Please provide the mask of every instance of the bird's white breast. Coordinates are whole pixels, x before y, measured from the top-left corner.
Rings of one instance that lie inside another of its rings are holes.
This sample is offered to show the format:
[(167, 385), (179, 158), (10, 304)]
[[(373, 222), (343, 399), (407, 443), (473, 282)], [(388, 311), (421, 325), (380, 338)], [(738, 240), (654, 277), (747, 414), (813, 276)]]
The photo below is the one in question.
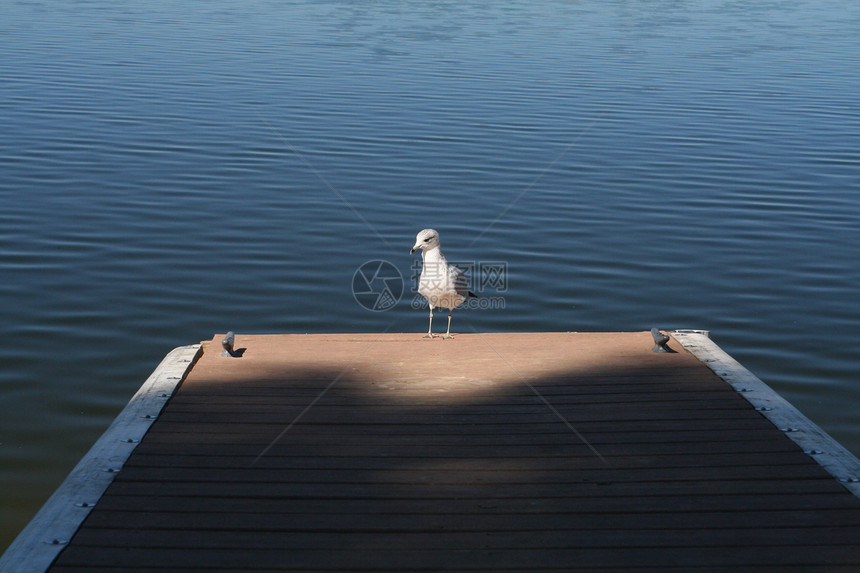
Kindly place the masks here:
[(466, 301), (467, 293), (462, 293), (464, 282), (458, 275), (462, 274), (459, 270), (449, 264), (438, 248), (423, 253), (423, 264), (419, 282), (418, 292), (427, 299), (432, 306), (452, 309)]

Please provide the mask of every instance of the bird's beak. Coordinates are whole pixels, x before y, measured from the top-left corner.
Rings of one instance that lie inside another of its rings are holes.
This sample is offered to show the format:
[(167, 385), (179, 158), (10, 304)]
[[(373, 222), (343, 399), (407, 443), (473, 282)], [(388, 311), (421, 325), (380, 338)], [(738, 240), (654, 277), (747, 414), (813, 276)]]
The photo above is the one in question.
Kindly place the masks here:
[(419, 249), (419, 247), (420, 246), (416, 245), (410, 250), (410, 255), (414, 253), (415, 251)]

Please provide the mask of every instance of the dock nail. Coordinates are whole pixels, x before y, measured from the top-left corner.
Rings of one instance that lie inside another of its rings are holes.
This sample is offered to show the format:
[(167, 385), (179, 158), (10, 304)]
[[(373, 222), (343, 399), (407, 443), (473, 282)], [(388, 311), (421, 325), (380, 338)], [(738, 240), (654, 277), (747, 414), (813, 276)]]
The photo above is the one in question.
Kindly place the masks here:
[(659, 329), (655, 327), (651, 331), (652, 337), (654, 338), (655, 344), (651, 351), (658, 353), (665, 353), (669, 351), (666, 347), (666, 344), (670, 338), (667, 334), (662, 333)]

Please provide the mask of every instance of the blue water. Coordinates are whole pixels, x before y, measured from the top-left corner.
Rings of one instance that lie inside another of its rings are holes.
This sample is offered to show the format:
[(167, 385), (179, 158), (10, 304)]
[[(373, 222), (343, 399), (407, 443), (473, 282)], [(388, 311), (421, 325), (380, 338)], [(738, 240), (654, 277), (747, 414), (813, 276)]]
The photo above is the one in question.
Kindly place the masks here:
[[(493, 306), (455, 312), (453, 331), (599, 331), (686, 328), (709, 329), (715, 341), (853, 451), (860, 454), (859, 386), (860, 332), (860, 4), (824, 0), (773, 2), (556, 1), (516, 2), (120, 2), (105, 0), (52, 3), (0, 2), (0, 491), (0, 549), (12, 540), (170, 349), (226, 332), (425, 331), (426, 313), (413, 307), (415, 256), (407, 254), (419, 229), (437, 228), (448, 259), (500, 269), (500, 275), (471, 277)], [(406, 280), (399, 303), (383, 313), (366, 310), (352, 296), (354, 273), (365, 261), (388, 260)]]

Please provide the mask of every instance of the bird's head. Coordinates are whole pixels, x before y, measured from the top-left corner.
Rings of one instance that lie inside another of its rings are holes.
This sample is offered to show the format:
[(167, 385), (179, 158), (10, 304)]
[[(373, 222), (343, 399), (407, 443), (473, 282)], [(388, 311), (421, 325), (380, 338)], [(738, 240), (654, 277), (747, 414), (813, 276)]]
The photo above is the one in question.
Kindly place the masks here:
[(410, 255), (419, 249), (428, 250), (437, 247), (440, 245), (438, 232), (433, 229), (424, 229), (417, 234), (415, 244), (410, 251)]

